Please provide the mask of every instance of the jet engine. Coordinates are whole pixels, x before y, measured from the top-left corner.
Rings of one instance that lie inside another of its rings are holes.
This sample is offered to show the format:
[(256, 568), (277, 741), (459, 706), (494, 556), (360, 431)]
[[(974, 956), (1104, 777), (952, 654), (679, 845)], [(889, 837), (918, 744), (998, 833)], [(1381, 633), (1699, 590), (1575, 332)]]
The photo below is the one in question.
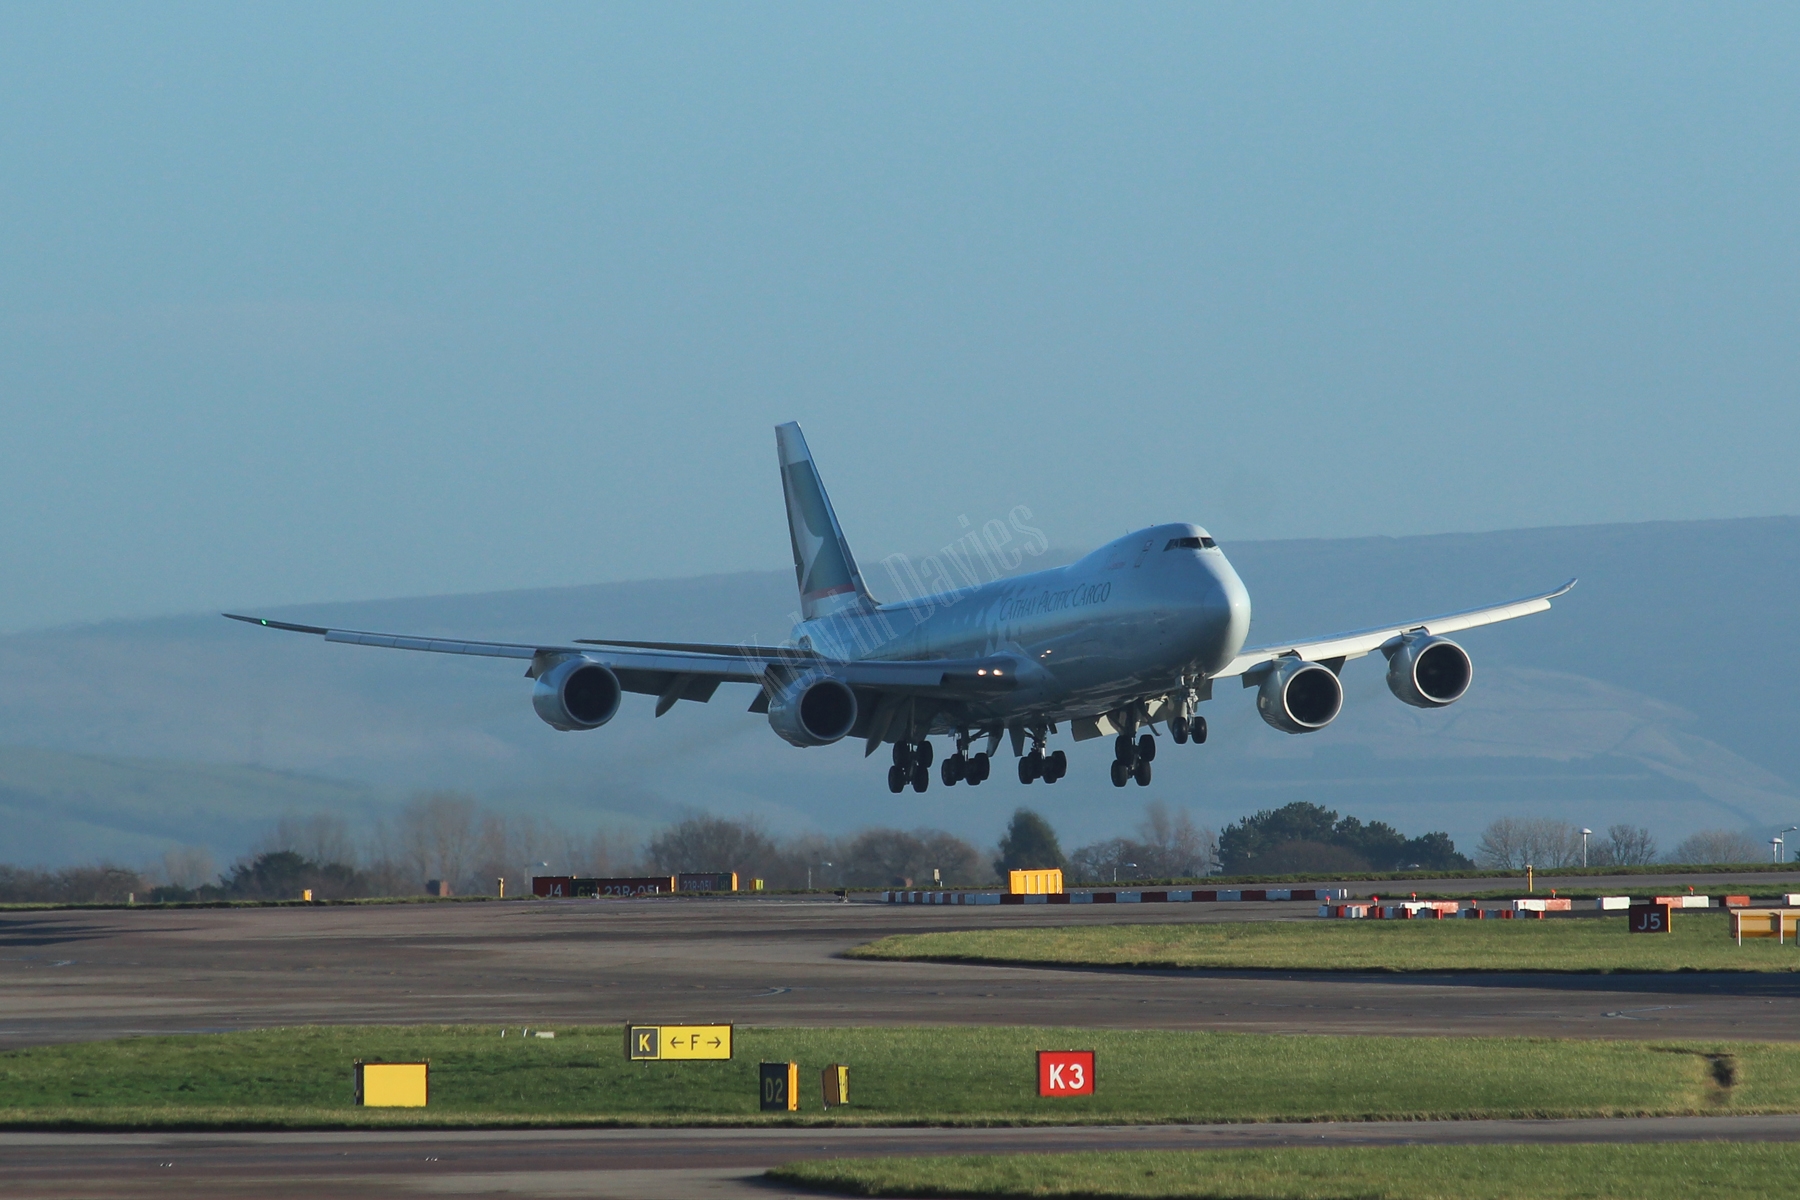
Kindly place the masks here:
[(856, 722), (859, 709), (854, 693), (848, 685), (837, 679), (815, 675), (794, 680), (776, 694), (769, 703), (768, 719), (775, 732), (791, 744), (803, 747), (827, 745), (836, 742), (848, 734)]
[(1257, 710), (1268, 725), (1288, 733), (1296, 734), (1320, 730), (1334, 720), (1341, 710), (1343, 698), (1342, 686), (1336, 674), (1325, 666), (1295, 658), (1283, 658), (1275, 662), (1260, 684), (1257, 699)]
[(1404, 639), (1387, 652), (1390, 662), (1387, 678), (1388, 687), (1397, 698), (1410, 705), (1423, 708), (1443, 707), (1455, 702), (1465, 694), (1472, 680), (1472, 663), (1468, 654), (1457, 644), (1447, 639), (1426, 635), (1414, 635)]
[(614, 672), (606, 665), (579, 657), (572, 657), (562, 661), (537, 677), (532, 703), (541, 719), (560, 731), (590, 730), (605, 724), (615, 716), (620, 706), (623, 688)]

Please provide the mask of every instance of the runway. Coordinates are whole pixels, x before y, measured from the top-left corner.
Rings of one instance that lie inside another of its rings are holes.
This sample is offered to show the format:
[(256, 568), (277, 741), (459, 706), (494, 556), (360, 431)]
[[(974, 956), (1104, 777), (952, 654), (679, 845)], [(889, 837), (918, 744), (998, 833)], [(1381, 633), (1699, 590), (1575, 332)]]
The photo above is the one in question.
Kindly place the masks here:
[(20, 1197), (193, 1196), (229, 1190), (270, 1200), (313, 1200), (320, 1196), (581, 1196), (622, 1200), (756, 1197), (772, 1200), (794, 1194), (759, 1180), (766, 1168), (795, 1159), (896, 1154), (1031, 1153), (1072, 1150), (1152, 1150), (1298, 1146), (1594, 1143), (1661, 1143), (1685, 1141), (1800, 1141), (1800, 1115), (1530, 1121), (1355, 1122), (1187, 1126), (1090, 1126), (995, 1129), (726, 1129), (188, 1134), (0, 1134), (0, 1193)]
[(395, 904), (280, 908), (62, 910), (0, 913), (0, 1048), (153, 1033), (198, 1032), (298, 1024), (443, 1022), (546, 1025), (689, 1019), (771, 1025), (900, 1024), (1018, 1024), (1356, 1034), (1511, 1034), (1614, 1038), (1791, 1040), (1800, 1035), (1800, 975), (1691, 974), (1654, 976), (1420, 975), (1077, 970), (852, 961), (839, 956), (852, 946), (890, 933), (987, 926), (1313, 919), (1313, 904), (1251, 904), (939, 908), (805, 900), (671, 900)]

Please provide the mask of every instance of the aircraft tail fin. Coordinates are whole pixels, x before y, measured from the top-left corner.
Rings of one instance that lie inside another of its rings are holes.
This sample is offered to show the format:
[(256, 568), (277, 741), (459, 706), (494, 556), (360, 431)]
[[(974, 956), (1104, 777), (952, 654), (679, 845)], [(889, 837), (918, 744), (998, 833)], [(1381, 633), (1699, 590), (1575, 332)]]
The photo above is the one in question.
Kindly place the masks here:
[(798, 424), (790, 421), (776, 427), (777, 444), (803, 619), (811, 620), (852, 609), (871, 611), (875, 606), (864, 585), (853, 556), (845, 540)]

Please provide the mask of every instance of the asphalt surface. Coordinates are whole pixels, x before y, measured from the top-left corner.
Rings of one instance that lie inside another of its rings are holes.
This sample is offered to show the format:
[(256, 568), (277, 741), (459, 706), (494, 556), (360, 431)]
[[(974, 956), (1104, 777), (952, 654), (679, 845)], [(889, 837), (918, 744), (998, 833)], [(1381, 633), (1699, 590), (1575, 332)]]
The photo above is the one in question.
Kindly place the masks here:
[[(1315, 919), (1316, 905), (1267, 903), (1041, 907), (915, 907), (813, 900), (679, 899), (616, 902), (434, 903), (348, 907), (0, 912), (0, 1048), (148, 1033), (201, 1032), (292, 1024), (443, 1022), (536, 1025), (691, 1019), (774, 1025), (987, 1023), (1362, 1034), (1528, 1034), (1590, 1037), (1794, 1039), (1800, 1031), (1800, 977), (1704, 974), (1630, 977), (1447, 975), (1422, 976), (1073, 970), (847, 961), (841, 951), (889, 933), (990, 926)], [(1800, 1140), (1800, 1116), (1548, 1122), (1484, 1121), (1047, 1129), (618, 1130), (185, 1134), (0, 1134), (0, 1195), (11, 1197), (254, 1195), (262, 1197), (407, 1196), (782, 1197), (758, 1177), (769, 1166), (796, 1158), (856, 1154), (1448, 1142), (1666, 1141), (1687, 1139)], [(1629, 892), (1664, 886), (1635, 879)]]
[(0, 1193), (12, 1197), (180, 1196), (242, 1194), (272, 1200), (365, 1195), (446, 1196), (528, 1195), (673, 1200), (703, 1197), (781, 1197), (794, 1194), (760, 1181), (761, 1172), (781, 1162), (848, 1155), (1052, 1152), (1078, 1150), (1150, 1150), (1301, 1146), (1800, 1141), (1800, 1115), (1551, 1121), (1350, 1122), (1205, 1126), (1055, 1127), (1000, 1129), (633, 1130), (170, 1134), (0, 1135)]
[(0, 1048), (151, 1033), (196, 1032), (296, 1024), (445, 1022), (535, 1025), (685, 1019), (775, 1025), (892, 1024), (1018, 1024), (1365, 1034), (1516, 1034), (1590, 1037), (1792, 1040), (1800, 1036), (1800, 976), (1701, 973), (1645, 976), (1421, 975), (1085, 970), (852, 961), (839, 956), (850, 947), (888, 933), (987, 926), (1316, 919), (1316, 905), (1265, 903), (1102, 906), (922, 907), (801, 900), (670, 900), (447, 903), (242, 909), (113, 909), (0, 913)]

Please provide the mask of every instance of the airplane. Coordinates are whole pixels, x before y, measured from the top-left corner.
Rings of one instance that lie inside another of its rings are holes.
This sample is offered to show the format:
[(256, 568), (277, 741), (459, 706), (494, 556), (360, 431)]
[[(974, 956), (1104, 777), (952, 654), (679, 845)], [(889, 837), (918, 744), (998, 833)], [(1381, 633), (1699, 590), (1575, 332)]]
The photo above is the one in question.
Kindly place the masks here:
[(1379, 651), (1387, 661), (1386, 684), (1401, 702), (1432, 710), (1463, 698), (1473, 681), (1472, 659), (1448, 634), (1545, 611), (1576, 583), (1505, 603), (1312, 640), (1244, 648), (1252, 624), (1250, 595), (1212, 535), (1194, 523), (1158, 524), (1123, 536), (1064, 566), (1015, 575), (1005, 573), (1049, 546), (1023, 506), (969, 534), (918, 569), (900, 554), (885, 560), (902, 598), (882, 604), (871, 593), (849, 548), (798, 424), (789, 421), (775, 430), (800, 602), (799, 620), (784, 646), (580, 638), (567, 643), (495, 643), (344, 630), (227, 613), (230, 619), (356, 645), (527, 660), (535, 713), (557, 731), (592, 731), (614, 719), (627, 692), (656, 696), (657, 718), (682, 700), (705, 703), (727, 682), (757, 687), (748, 711), (765, 716), (776, 734), (797, 747), (815, 747), (858, 738), (866, 756), (891, 742), (890, 791), (927, 791), (934, 759), (933, 735), (955, 739), (938, 770), (945, 786), (985, 782), (1003, 737), (1009, 739), (1020, 783), (1056, 783), (1068, 770), (1067, 754), (1046, 744), (1065, 726), (1075, 742), (1112, 737), (1111, 783), (1149, 785), (1160, 723), (1175, 744), (1206, 742), (1207, 722), (1198, 710), (1222, 679), (1255, 689), (1257, 712), (1274, 729), (1299, 735), (1328, 727), (1343, 707), (1340, 673), (1346, 662)]

